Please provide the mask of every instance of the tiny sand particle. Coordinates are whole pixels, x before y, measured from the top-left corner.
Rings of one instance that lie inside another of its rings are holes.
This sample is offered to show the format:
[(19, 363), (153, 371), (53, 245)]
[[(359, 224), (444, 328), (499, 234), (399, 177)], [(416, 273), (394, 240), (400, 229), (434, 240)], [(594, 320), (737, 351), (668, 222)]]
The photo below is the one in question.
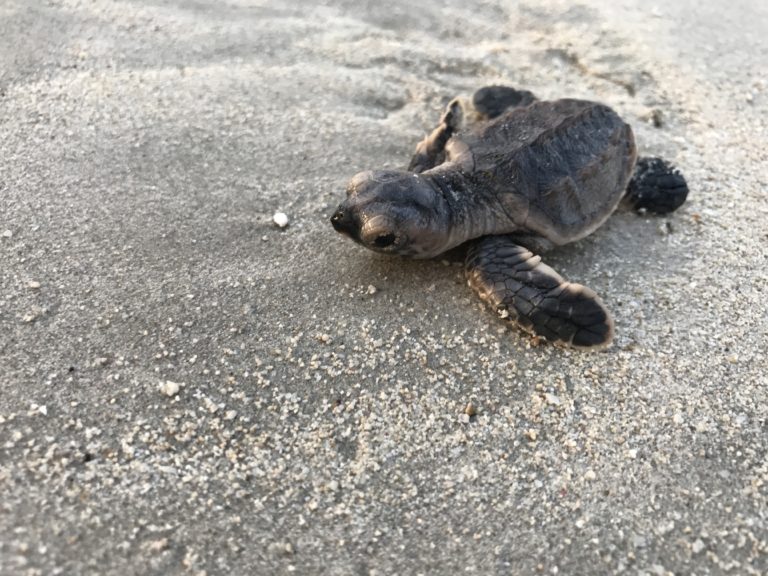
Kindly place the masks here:
[(168, 380), (161, 383), (159, 387), (160, 392), (169, 397), (173, 397), (179, 392), (181, 384), (174, 382)]

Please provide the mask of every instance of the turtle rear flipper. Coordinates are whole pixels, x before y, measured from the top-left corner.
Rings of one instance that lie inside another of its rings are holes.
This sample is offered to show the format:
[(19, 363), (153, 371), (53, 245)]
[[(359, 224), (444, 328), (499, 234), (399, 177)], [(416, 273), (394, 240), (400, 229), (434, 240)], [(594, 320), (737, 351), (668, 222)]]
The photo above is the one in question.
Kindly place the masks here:
[(622, 203), (636, 210), (644, 209), (650, 212), (661, 215), (669, 213), (680, 207), (686, 200), (689, 190), (685, 179), (675, 167), (661, 158), (649, 157), (642, 157), (637, 160), (634, 173), (627, 187), (626, 193)]
[(613, 335), (613, 321), (599, 297), (587, 287), (566, 281), (550, 267), (542, 263), (540, 257), (514, 242), (514, 238), (507, 236), (493, 236), (480, 239), (469, 249), (466, 262), (466, 271), (469, 284), (483, 300), (502, 316), (517, 323), (523, 330), (556, 343), (579, 348), (598, 349), (610, 345)]

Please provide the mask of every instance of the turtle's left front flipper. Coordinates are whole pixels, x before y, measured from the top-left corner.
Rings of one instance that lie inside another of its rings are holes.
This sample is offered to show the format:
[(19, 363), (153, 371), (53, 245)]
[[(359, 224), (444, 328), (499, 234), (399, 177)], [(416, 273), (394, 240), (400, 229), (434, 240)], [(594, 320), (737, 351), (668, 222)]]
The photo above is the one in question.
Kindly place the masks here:
[(454, 98), (447, 106), (441, 117), (439, 125), (417, 145), (416, 150), (408, 166), (408, 170), (417, 173), (423, 172), (444, 162), (446, 145), (448, 141), (460, 128), (463, 122), (463, 111), (460, 99)]
[(610, 345), (613, 335), (613, 322), (599, 297), (590, 289), (581, 285), (567, 282), (551, 268), (541, 262), (541, 258), (515, 242), (512, 236), (489, 236), (476, 241), (468, 251), (466, 263), (466, 271), (469, 285), (477, 292), (480, 297), (503, 317), (515, 322), (525, 331), (557, 343), (578, 348), (598, 349)]

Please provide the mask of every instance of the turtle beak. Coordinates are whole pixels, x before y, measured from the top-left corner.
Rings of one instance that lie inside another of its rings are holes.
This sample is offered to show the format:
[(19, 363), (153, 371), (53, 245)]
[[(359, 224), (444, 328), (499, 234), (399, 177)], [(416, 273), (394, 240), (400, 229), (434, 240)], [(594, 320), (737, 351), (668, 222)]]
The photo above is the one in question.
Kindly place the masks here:
[(354, 239), (359, 239), (359, 227), (356, 219), (351, 212), (340, 207), (331, 218), (331, 223), (335, 230)]

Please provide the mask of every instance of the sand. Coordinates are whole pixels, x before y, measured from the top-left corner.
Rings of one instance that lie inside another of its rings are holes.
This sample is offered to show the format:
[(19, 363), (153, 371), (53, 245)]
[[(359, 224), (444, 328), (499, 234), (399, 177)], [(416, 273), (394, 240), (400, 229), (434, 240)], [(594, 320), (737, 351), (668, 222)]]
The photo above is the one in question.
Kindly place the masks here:
[[(768, 8), (755, 1), (603, 2), (423, 2), (289, 2), (6, 0), (0, 7), (0, 513), (0, 573), (5, 574), (759, 574), (768, 572), (768, 361), (768, 225), (768, 40)], [(401, 166), (449, 99), (493, 82), (523, 87), (543, 98), (580, 96), (609, 103), (634, 125), (641, 152), (665, 156), (681, 167), (690, 182), (690, 201), (665, 219), (619, 213), (591, 237), (546, 256), (557, 271), (598, 291), (616, 318), (614, 346), (595, 355), (538, 345), (483, 309), (453, 262), (392, 260), (363, 250), (333, 232), (328, 221), (349, 177), (361, 169)]]

